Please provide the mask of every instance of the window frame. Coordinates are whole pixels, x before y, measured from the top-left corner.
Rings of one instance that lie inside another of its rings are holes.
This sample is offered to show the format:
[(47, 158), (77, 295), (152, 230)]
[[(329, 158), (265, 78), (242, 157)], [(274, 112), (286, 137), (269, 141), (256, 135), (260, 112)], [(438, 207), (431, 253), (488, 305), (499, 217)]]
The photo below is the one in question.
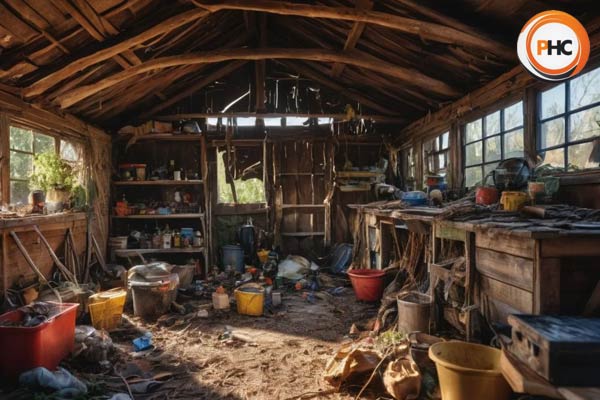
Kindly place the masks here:
[[(268, 196), (266, 184), (264, 179), (266, 166), (265, 163), (265, 148), (261, 145), (252, 144), (248, 145), (236, 144), (232, 147), (255, 147), (260, 148), (261, 156), (261, 160), (263, 164), (262, 179), (261, 178), (263, 194), (263, 201), (255, 202), (221, 202), (219, 198), (219, 155), (220, 151), (227, 151), (227, 147), (217, 145), (213, 147), (215, 158), (214, 176), (216, 188), (215, 203), (217, 208), (222, 208), (224, 209), (232, 207), (262, 207), (268, 204)], [(235, 179), (228, 185), (235, 185)]]
[[(569, 147), (586, 143), (591, 142), (600, 138), (600, 134), (589, 138), (570, 141), (569, 135), (571, 122), (570, 117), (575, 114), (600, 106), (600, 101), (586, 105), (576, 109), (570, 110), (571, 97), (570, 90), (571, 82), (581, 76), (597, 70), (600, 74), (600, 65), (572, 78), (537, 91), (535, 98), (536, 102), (536, 121), (535, 125), (536, 129), (536, 154), (540, 155), (545, 152), (562, 149), (563, 151), (563, 168), (565, 173), (578, 171), (568, 170), (569, 162), (568, 151)], [(560, 86), (564, 84), (564, 112), (542, 119), (542, 94)], [(542, 125), (548, 122), (562, 119), (564, 122), (564, 142), (557, 145), (542, 148)], [(598, 170), (600, 167), (594, 167), (590, 168), (583, 168), (582, 171), (587, 170)]]
[[(29, 182), (30, 178), (26, 179), (12, 178), (10, 173), (11, 157), (11, 152), (31, 155), (35, 158), (36, 155), (41, 153), (36, 153), (35, 148), (35, 135), (38, 134), (53, 138), (54, 142), (54, 152), (60, 156), (61, 152), (62, 141), (70, 143), (76, 147), (77, 141), (72, 140), (61, 135), (44, 130), (22, 122), (9, 119), (7, 126), (8, 132), (7, 130), (8, 137), (7, 139), (8, 147), (7, 151), (8, 159), (7, 165), (9, 169), (8, 174), (8, 179), (7, 184), (8, 188), (6, 193), (8, 197), (6, 203), (12, 205), (16, 204), (11, 197), (11, 182)], [(10, 131), (12, 127), (32, 131), (32, 152), (16, 149), (11, 146), (10, 139)], [(65, 160), (70, 163), (79, 163), (81, 160), (74, 161), (70, 160)]]
[[(447, 176), (450, 157), (450, 128), (440, 134), (424, 142), (428, 145), (433, 142), (433, 150), (427, 153), (424, 148), (423, 153), (425, 170), (424, 172), (428, 171), (435, 175), (443, 174)], [(445, 166), (440, 169), (439, 162), (439, 156), (443, 153), (445, 160)], [(443, 148), (443, 136), (447, 134), (447, 146)], [(431, 158), (433, 161), (434, 168), (432, 172), (429, 167)]]
[[(468, 168), (473, 168), (477, 167), (481, 168), (482, 179), (485, 179), (485, 166), (501, 162), (506, 159), (505, 144), (505, 135), (521, 130), (523, 135), (523, 153), (526, 153), (525, 138), (528, 133), (525, 128), (526, 126), (525, 102), (522, 97), (500, 105), (496, 104), (500, 108), (495, 108), (490, 111), (481, 114), (476, 118), (467, 120), (461, 124), (460, 130), (462, 158), (462, 167), (464, 183), (463, 187), (468, 188), (466, 180), (466, 172)], [(522, 123), (507, 130), (505, 124), (505, 110), (518, 104), (521, 103), (522, 115)], [(500, 137), (500, 157), (496, 160), (490, 161), (486, 161), (486, 143), (488, 139)], [(471, 145), (477, 143), (481, 143), (482, 148), (481, 153), (481, 162), (469, 165), (467, 165), (467, 146)], [(481, 119), (481, 138), (467, 142), (467, 125)], [(499, 131), (491, 135), (487, 136), (485, 134), (487, 126), (487, 117), (499, 112)]]

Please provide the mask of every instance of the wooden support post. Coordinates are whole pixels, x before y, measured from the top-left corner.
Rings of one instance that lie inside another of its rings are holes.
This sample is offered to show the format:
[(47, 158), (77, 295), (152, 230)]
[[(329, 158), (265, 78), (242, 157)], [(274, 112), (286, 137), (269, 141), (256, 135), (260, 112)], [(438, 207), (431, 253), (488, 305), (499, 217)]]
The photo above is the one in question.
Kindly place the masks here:
[(10, 146), (9, 131), (10, 128), (9, 123), (9, 118), (6, 113), (0, 113), (0, 205), (9, 204), (10, 188), (9, 180), (10, 182), (10, 154), (9, 150)]

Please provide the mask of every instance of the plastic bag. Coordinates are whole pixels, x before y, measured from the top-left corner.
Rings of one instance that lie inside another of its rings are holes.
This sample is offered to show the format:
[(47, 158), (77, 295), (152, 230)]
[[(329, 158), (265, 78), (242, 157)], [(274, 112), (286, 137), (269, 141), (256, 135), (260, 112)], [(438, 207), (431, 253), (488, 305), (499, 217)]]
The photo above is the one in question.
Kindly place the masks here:
[(57, 371), (53, 372), (43, 367), (38, 367), (20, 374), (19, 383), (32, 388), (42, 388), (51, 389), (58, 392), (56, 394), (61, 397), (75, 397), (87, 393), (87, 386), (68, 371), (66, 369), (59, 367)]

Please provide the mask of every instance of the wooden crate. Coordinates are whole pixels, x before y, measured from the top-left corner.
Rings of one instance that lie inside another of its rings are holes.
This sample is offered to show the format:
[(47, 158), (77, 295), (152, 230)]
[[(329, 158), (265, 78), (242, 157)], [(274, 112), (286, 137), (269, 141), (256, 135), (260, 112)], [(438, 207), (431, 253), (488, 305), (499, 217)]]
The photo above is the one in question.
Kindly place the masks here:
[(507, 319), (512, 328), (512, 342), (510, 346), (510, 352), (527, 365), (538, 374), (555, 385), (568, 386), (597, 386), (600, 373), (600, 319), (564, 316), (534, 315), (512, 315)]

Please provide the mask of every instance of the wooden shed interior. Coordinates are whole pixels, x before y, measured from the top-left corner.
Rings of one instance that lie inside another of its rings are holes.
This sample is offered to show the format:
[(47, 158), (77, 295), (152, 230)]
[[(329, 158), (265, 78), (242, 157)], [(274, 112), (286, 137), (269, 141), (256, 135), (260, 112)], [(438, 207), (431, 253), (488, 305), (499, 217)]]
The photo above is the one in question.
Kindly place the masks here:
[[(157, 324), (141, 322), (141, 300), (112, 337), (120, 362), (124, 365), (134, 359), (121, 348), (145, 330), (153, 331), (156, 348), (171, 356), (154, 364), (177, 366), (151, 390), (117, 371), (105, 372), (101, 394), (127, 393), (130, 398), (376, 398), (379, 390), (361, 381), (341, 383), (325, 363), (352, 325), (351, 339), (381, 335), (404, 320), (396, 296), (411, 291), (430, 296), (429, 333), (487, 344), (508, 326), (509, 337), (522, 328), (516, 314), (599, 317), (600, 309), (600, 13), (594, 0), (297, 0), (175, 0), (0, 0), (0, 257), (4, 311), (26, 305), (34, 299), (81, 303), (79, 315), (85, 317), (90, 294), (128, 284), (137, 266), (163, 262), (180, 271), (175, 306), (169, 301)], [(579, 19), (590, 39), (590, 58), (584, 71), (569, 80), (554, 83), (537, 79), (519, 63), (515, 44), (524, 24), (536, 14), (559, 9)], [(524, 349), (513, 342), (513, 352), (503, 352), (503, 363), (516, 369), (502, 372), (513, 391), (569, 399), (598, 398), (598, 389), (568, 391), (572, 382), (556, 371), (519, 358)], [(242, 300), (231, 290), (248, 280), (266, 288), (265, 316), (257, 323), (210, 308), (210, 323), (198, 315), (208, 309), (201, 302), (224, 288), (239, 307)], [(506, 159), (525, 163), (528, 176), (519, 189), (531, 204), (512, 213), (499, 196), (499, 176), (506, 171)], [(379, 308), (354, 300), (345, 269), (382, 271), (385, 287)], [(96, 370), (69, 361), (69, 370), (88, 383), (97, 379)], [(306, 260), (302, 279), (288, 279), (281, 264)], [(30, 390), (0, 388), (0, 397), (29, 398)], [(496, 197), (487, 205), (479, 203), (479, 189), (492, 187)], [(419, 381), (420, 398), (441, 398)], [(233, 348), (214, 332), (227, 324), (226, 339), (242, 345)], [(232, 373), (212, 375), (206, 372), (211, 363)], [(537, 383), (518, 386), (517, 373)], [(413, 194), (425, 196), (421, 204), (408, 201)], [(588, 361), (597, 377), (600, 359)], [(596, 330), (592, 341), (596, 355), (600, 339)], [(542, 183), (543, 200), (531, 192)], [(346, 253), (343, 274), (335, 266)], [(277, 378), (261, 378), (278, 370), (285, 372)], [(8, 344), (0, 331), (0, 352)], [(283, 311), (274, 305), (283, 294)], [(578, 386), (595, 386), (582, 378)], [(9, 369), (0, 364), (3, 380)], [(279, 350), (284, 360), (273, 361)], [(173, 307), (184, 315), (174, 318)]]

